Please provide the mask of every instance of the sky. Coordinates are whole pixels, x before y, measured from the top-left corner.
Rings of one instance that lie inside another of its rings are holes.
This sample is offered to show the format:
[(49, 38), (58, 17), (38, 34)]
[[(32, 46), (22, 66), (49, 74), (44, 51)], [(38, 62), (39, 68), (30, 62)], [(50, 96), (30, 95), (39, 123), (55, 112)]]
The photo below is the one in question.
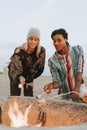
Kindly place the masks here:
[(41, 35), (40, 41), (42, 46), (44, 46), (46, 49), (46, 60), (45, 69), (43, 75), (50, 75), (50, 71), (48, 65), (48, 58), (53, 54), (55, 50), (50, 36), (53, 30), (61, 28), (65, 28), (68, 33), (68, 40), (71, 46), (76, 45), (80, 45), (83, 47), (85, 60), (84, 71), (84, 76), (87, 76), (87, 59), (86, 57), (87, 53), (86, 48), (87, 50), (87, 0), (35, 0), (0, 0), (0, 53), (0, 71), (3, 71), (3, 68), (8, 65), (9, 64), (7, 64), (16, 47), (23, 44), (25, 41), (26, 43), (27, 34), (30, 28), (33, 27), (40, 29)]

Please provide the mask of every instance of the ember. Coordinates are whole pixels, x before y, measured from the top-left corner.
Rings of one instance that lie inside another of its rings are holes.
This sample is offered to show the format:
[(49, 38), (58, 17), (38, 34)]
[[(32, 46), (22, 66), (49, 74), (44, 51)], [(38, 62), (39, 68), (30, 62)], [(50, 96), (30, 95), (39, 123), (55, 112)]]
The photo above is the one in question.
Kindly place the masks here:
[(83, 103), (82, 104), (76, 103), (71, 103), (67, 101), (68, 102), (55, 101), (47, 100), (44, 104), (43, 106), (42, 104), (40, 105), (36, 104), (36, 102), (35, 98), (22, 98), (18, 97), (12, 98), (8, 98), (8, 100), (2, 104), (1, 105), (1, 112), (0, 118), (1, 116), (1, 121), (2, 125), (5, 125), (13, 127), (29, 126), (48, 127), (66, 126), (75, 125), (80, 124), (84, 122), (87, 122), (87, 105)]

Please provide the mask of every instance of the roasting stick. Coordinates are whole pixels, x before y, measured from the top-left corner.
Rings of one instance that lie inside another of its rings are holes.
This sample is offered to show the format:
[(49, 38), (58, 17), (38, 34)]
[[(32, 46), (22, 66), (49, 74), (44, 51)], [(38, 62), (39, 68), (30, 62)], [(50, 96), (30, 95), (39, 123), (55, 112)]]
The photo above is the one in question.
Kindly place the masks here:
[(40, 103), (41, 102), (45, 103), (47, 101), (45, 100), (50, 100), (56, 98), (56, 97), (60, 98), (65, 95), (67, 95), (73, 93), (78, 94), (80, 97), (80, 94), (79, 93), (75, 91), (70, 91), (72, 92), (69, 92), (59, 95), (47, 97), (43, 96), (47, 93), (43, 92), (43, 93), (36, 96), (37, 101)]
[[(57, 98), (58, 96), (59, 100), (56, 100), (62, 102), (76, 105), (85, 106), (87, 107), (87, 104), (85, 103), (80, 102), (82, 103), (80, 103), (74, 102), (70, 100), (65, 101), (67, 100), (61, 100), (61, 97), (68, 94), (74, 93), (79, 95), (79, 97), (81, 97), (80, 93), (79, 93), (75, 91), (71, 91), (71, 92), (64, 93), (64, 94), (53, 96), (46, 98), (46, 100), (50, 100), (54, 99), (55, 102), (55, 98)], [(43, 95), (47, 93), (44, 92), (38, 96), (39, 100), (39, 102), (42, 102), (44, 98)], [(39, 99), (39, 97), (40, 97), (40, 98)]]
[[(74, 93), (80, 96), (80, 94), (79, 93), (75, 91), (70, 91), (72, 92), (68, 92), (60, 95), (52, 96), (45, 99), (51, 99), (57, 97), (61, 97), (69, 94)], [(44, 92), (42, 93), (36, 96), (38, 96), (38, 98), (42, 98), (46, 93)]]
[(74, 93), (78, 95), (79, 95), (80, 98), (80, 94), (79, 93), (75, 91), (70, 91), (72, 92), (68, 92), (60, 95), (53, 96), (46, 99), (49, 99), (57, 97), (61, 97), (69, 94)]
[[(74, 104), (74, 105), (87, 106), (87, 104), (85, 103), (79, 103), (68, 100), (67, 101), (65, 100), (61, 100), (61, 97), (68, 94), (74, 93), (78, 95), (79, 95), (80, 99), (81, 97), (80, 93), (79, 93), (75, 91), (70, 91), (72, 92), (68, 92), (60, 95), (53, 96), (48, 98), (45, 98), (49, 100), (56, 98), (56, 97), (60, 98), (60, 101), (66, 103)], [(54, 101), (55, 101), (55, 100), (54, 99)]]

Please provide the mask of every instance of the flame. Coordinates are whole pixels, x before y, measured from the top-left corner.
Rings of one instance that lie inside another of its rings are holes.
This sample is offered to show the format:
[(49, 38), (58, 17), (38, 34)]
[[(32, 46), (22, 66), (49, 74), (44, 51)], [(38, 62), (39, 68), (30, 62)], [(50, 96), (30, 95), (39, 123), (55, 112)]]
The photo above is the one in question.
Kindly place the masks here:
[(21, 110), (20, 111), (18, 107), (18, 103), (15, 99), (12, 103), (9, 103), (9, 105), (8, 114), (11, 120), (11, 122), (10, 126), (13, 127), (17, 127), (28, 126), (28, 115), (30, 111), (31, 105), (30, 105), (27, 107), (26, 108), (24, 114), (23, 114)]

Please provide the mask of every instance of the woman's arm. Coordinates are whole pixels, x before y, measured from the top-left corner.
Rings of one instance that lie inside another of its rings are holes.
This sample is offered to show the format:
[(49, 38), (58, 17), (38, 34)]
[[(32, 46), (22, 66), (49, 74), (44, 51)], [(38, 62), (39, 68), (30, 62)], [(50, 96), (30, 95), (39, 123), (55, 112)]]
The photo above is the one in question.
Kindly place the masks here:
[(20, 57), (18, 54), (14, 54), (12, 57), (8, 67), (8, 75), (11, 80), (15, 82), (16, 81), (18, 81), (19, 77), (22, 75), (23, 69), (21, 62)]

